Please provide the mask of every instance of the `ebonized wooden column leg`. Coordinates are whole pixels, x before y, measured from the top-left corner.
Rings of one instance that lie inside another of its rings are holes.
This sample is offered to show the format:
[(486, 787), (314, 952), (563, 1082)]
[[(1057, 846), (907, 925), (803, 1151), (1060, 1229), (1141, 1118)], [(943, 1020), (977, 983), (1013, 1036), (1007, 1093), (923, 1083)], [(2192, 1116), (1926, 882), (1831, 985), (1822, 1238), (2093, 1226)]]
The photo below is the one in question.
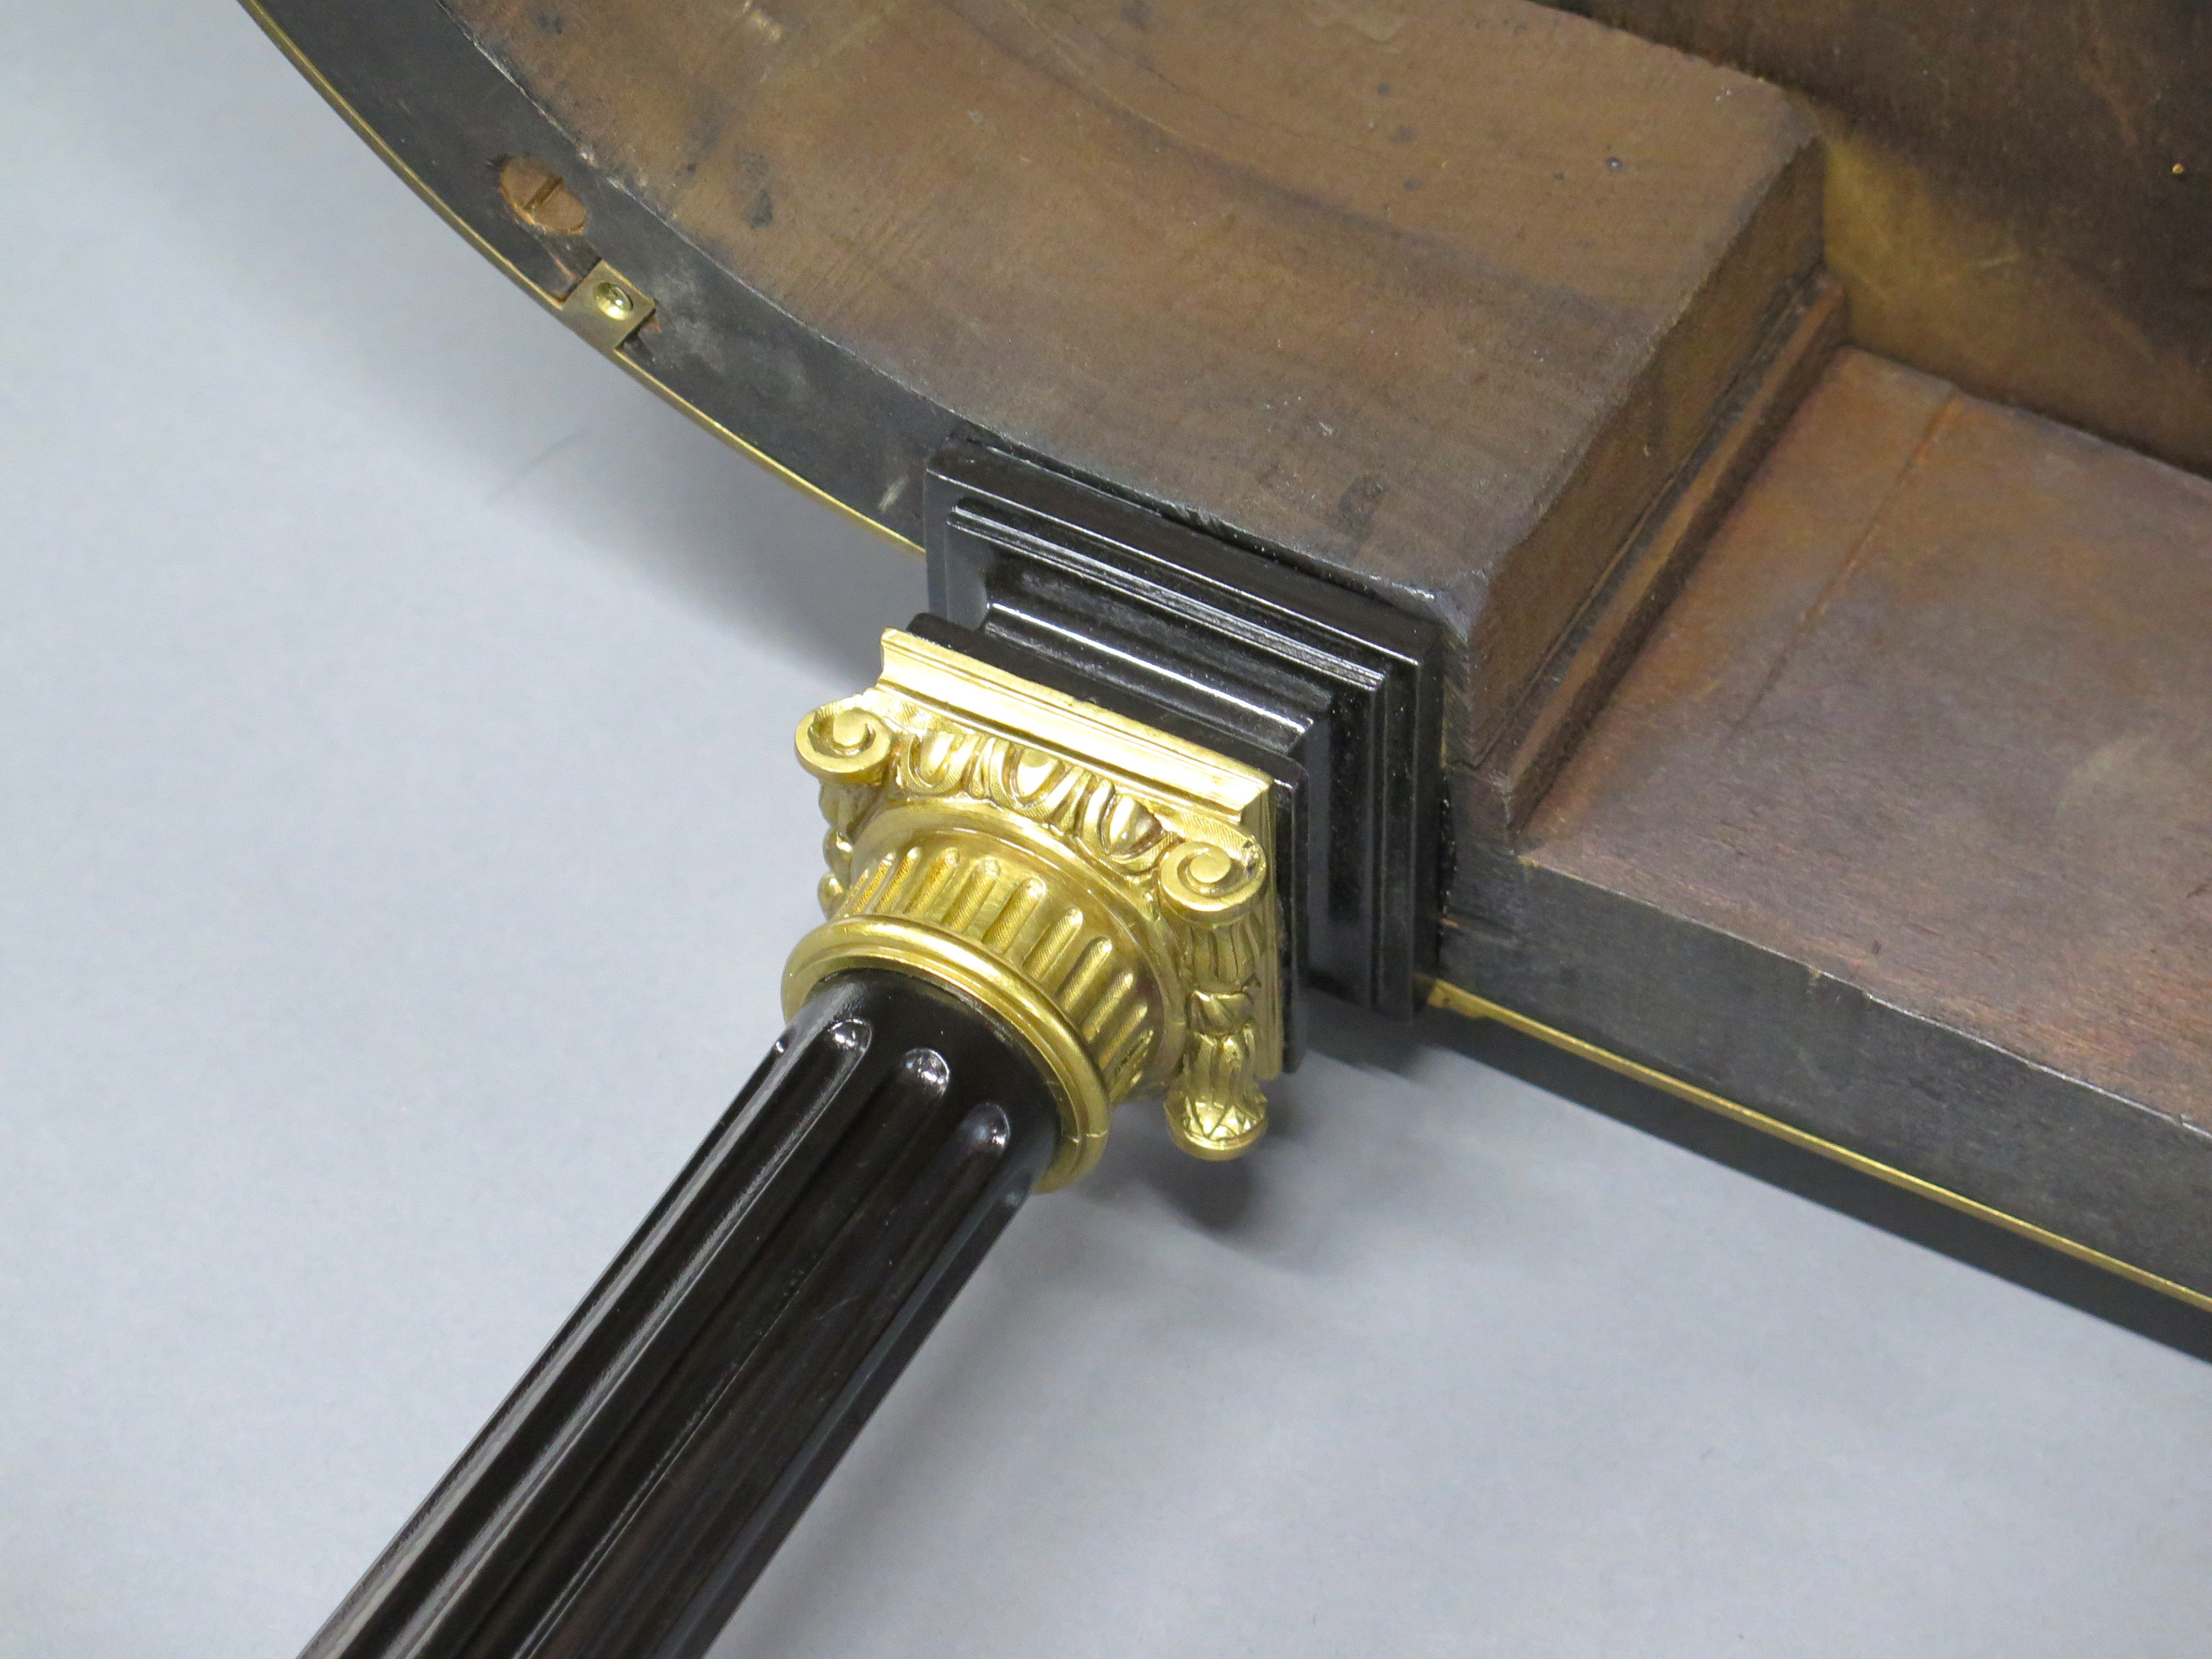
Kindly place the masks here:
[(306, 1650), (307, 1659), (686, 1659), (704, 1651), (842, 1453), (1051, 1161), (1059, 1127), (1054, 1096), (1031, 1060), (977, 1009), (913, 977), (870, 970), (822, 986), (639, 1232), (456, 1466)]

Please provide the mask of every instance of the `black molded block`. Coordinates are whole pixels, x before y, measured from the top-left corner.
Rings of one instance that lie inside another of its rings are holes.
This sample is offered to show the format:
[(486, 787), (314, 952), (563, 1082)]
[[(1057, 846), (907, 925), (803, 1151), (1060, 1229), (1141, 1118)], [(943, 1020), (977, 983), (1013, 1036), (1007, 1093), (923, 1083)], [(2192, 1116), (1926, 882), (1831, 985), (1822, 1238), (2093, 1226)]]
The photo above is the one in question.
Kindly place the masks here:
[(1278, 780), (1278, 867), (1285, 898), (1288, 985), (1308, 984), (1400, 1018), (1414, 1012), (1434, 957), (1442, 847), (1441, 734), (1443, 647), (1437, 627), (1375, 595), (1343, 586), (1000, 451), (964, 447), (939, 455), (927, 479), (925, 529), (932, 617), (915, 619), (915, 632), (1258, 766)]

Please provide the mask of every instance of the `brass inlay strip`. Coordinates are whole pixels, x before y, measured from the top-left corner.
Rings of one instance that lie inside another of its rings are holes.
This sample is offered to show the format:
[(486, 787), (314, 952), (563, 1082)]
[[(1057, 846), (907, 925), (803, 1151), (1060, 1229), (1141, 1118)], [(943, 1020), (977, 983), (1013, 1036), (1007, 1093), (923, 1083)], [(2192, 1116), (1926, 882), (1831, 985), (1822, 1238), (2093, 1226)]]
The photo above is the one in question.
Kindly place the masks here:
[(2212, 1297), (1980, 1201), (1601, 1048), (1441, 980), (1432, 987), (1431, 1005), (1472, 1018), (1487, 1018), (1779, 1139), (1829, 1158), (1860, 1172), (1978, 1218), (2197, 1308), (2212, 1313)]
[[(552, 295), (535, 283), (440, 198), (362, 116), (290, 38), (258, 0), (240, 0), (246, 10), (305, 78), (392, 171), (476, 249), (548, 310), (562, 315), (566, 295)], [(605, 353), (631, 375), (713, 434), (788, 484), (908, 552), (919, 556), (922, 550), (917, 544), (822, 489), (709, 416), (671, 389), (629, 355), (611, 348)]]

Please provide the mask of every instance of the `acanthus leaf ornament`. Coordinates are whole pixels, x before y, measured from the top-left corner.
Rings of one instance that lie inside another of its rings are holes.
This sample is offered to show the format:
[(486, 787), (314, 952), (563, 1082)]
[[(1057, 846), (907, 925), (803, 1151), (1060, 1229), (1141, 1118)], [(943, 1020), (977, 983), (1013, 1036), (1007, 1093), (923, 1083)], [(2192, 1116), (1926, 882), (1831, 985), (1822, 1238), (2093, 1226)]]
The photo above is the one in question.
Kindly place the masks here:
[(799, 759), (821, 783), (826, 872), (819, 888), (826, 923), (800, 942), (786, 971), (785, 1003), (794, 1010), (824, 977), (860, 966), (888, 966), (920, 975), (982, 1004), (1032, 1048), (1053, 1079), (1062, 1111), (1062, 1147), (1045, 1184), (1063, 1185), (1097, 1162), (1114, 1105), (1158, 1091), (1177, 1143), (1202, 1158), (1237, 1157), (1265, 1132), (1264, 1083), (1280, 1071), (1283, 1041), (1271, 783), (1264, 773), (896, 630), (884, 635), (884, 676), (866, 692), (813, 711), (798, 731)]

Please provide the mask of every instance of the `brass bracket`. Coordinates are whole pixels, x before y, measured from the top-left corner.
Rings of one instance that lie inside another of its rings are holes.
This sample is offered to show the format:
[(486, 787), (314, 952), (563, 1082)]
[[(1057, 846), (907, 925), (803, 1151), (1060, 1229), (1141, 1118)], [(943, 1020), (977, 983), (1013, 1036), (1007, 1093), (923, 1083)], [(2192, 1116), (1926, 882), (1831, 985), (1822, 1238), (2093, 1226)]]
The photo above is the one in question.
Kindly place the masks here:
[(827, 921), (799, 942), (785, 971), (783, 1002), (794, 1013), (821, 980), (848, 969), (885, 966), (921, 975), (982, 1005), (1030, 1048), (1053, 1080), (1062, 1116), (1061, 1148), (1042, 1185), (1063, 1186), (1097, 1163), (1112, 1109), (1125, 1099), (1161, 1090), (1172, 1134), (1187, 1151), (1211, 1159), (1237, 1157), (1265, 1131), (1263, 1084), (1281, 1072), (1283, 992), (1271, 779), (1252, 767), (895, 629), (883, 635), (883, 675), (869, 690), (813, 711), (797, 732), (799, 762), (821, 781), (828, 870), (818, 891)]
[(651, 318), (657, 307), (655, 300), (602, 259), (558, 302), (559, 315), (578, 334), (599, 349), (611, 352), (623, 344)]

